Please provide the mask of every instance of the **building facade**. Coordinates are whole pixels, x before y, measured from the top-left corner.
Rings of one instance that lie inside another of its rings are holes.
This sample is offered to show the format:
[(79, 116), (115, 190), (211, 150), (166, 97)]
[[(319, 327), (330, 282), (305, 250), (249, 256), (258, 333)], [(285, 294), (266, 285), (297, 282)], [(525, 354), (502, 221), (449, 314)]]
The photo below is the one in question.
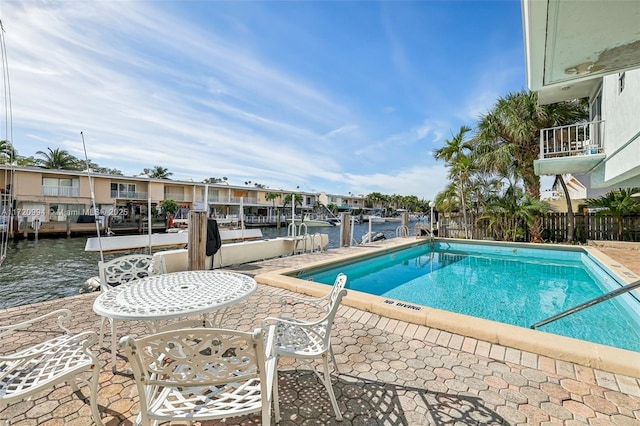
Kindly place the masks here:
[(640, 187), (640, 38), (640, 1), (607, 1), (591, 2), (522, 0), (527, 79), (530, 90), (537, 92), (540, 104), (548, 104), (582, 98), (589, 98), (590, 118), (588, 122), (542, 130), (540, 137), (540, 157), (533, 163), (537, 175), (545, 175), (589, 173), (590, 185), (596, 188), (615, 187)]
[[(291, 212), (291, 198), (296, 197), (296, 214), (314, 209), (327, 198), (326, 194), (259, 187), (233, 185), (223, 182), (210, 184), (199, 182), (154, 179), (143, 176), (126, 176), (98, 174), (76, 171), (6, 165), (0, 165), (0, 192), (2, 196), (2, 215), (5, 219), (10, 215), (22, 225), (32, 228), (46, 224), (90, 222), (93, 227), (96, 208), (103, 224), (126, 222), (139, 222), (150, 214), (154, 217), (162, 217), (162, 201), (168, 199), (174, 200), (180, 206), (175, 218), (187, 219), (190, 210), (207, 211), (209, 216), (215, 218), (239, 218), (241, 214), (248, 221), (253, 217), (272, 217), (288, 203), (287, 215)], [(350, 205), (356, 205), (357, 201), (346, 198)]]

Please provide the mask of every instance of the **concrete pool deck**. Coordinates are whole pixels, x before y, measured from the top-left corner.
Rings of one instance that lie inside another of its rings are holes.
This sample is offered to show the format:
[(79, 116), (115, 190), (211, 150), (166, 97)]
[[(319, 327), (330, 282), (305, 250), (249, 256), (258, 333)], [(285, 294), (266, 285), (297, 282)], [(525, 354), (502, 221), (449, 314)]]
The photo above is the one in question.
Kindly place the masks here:
[[(332, 337), (340, 373), (334, 376), (334, 387), (345, 421), (336, 422), (326, 393), (315, 377), (288, 359), (281, 360), (279, 372), (282, 425), (335, 424), (355, 425), (532, 424), (640, 425), (640, 380), (627, 374), (614, 373), (475, 338), (389, 317), (344, 305), (339, 309)], [(0, 419), (12, 412), (14, 425), (91, 425), (89, 406), (78, 397), (87, 395), (87, 388), (82, 386), (80, 395), (73, 394), (70, 386), (61, 386), (29, 401), (16, 404), (0, 412)], [(112, 374), (108, 362), (110, 354), (107, 348), (95, 348), (103, 363), (97, 400), (106, 425), (131, 425), (138, 413), (137, 392), (125, 358), (119, 353), (117, 374)], [(98, 293), (91, 293), (58, 300), (0, 310), (0, 324), (11, 323), (65, 306), (75, 312), (71, 329), (75, 332), (98, 329), (101, 320), (92, 310), (92, 304)], [(258, 292), (248, 300), (232, 307), (225, 317), (223, 326), (251, 331), (266, 316), (278, 315), (281, 295), (291, 294), (289, 290), (260, 284)], [(297, 268), (325, 260), (370, 251), (372, 247), (354, 247), (242, 265), (234, 270), (255, 276), (285, 268)], [(141, 335), (146, 332), (143, 324), (122, 322), (119, 331), (123, 334)], [(223, 424), (260, 424), (258, 415), (229, 420)], [(9, 353), (23, 341), (2, 341), (1, 353)], [(373, 243), (378, 247), (394, 245), (391, 239), (383, 244)], [(312, 316), (312, 312), (297, 311), (298, 315)]]

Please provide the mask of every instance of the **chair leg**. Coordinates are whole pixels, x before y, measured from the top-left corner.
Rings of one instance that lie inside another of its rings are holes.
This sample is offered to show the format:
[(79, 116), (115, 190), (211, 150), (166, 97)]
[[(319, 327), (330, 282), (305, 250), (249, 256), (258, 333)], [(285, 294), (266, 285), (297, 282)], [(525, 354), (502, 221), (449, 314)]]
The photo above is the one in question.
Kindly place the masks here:
[(111, 355), (112, 367), (112, 371), (115, 375), (116, 371), (116, 356), (117, 344), (116, 331), (115, 333), (116, 327), (116, 320), (114, 319), (110, 319), (111, 325)]
[(100, 426), (104, 426), (101, 417), (98, 407), (97, 401), (99, 380), (100, 370), (100, 366), (96, 364), (91, 368), (93, 368), (92, 373), (93, 376), (90, 383), (90, 404), (94, 421), (96, 425)]
[(275, 368), (274, 371), (273, 385), (272, 396), (274, 407), (274, 412), (276, 423), (279, 423), (281, 418), (280, 413), (279, 404), (278, 381), (278, 377), (277, 368)]
[(330, 353), (334, 369), (335, 369), (336, 374), (340, 374), (339, 368), (335, 358), (334, 352), (332, 348), (332, 346), (330, 346)]
[(328, 393), (334, 410), (336, 415), (336, 420), (342, 420), (343, 418), (341, 413), (338, 407), (337, 401), (333, 390), (330, 373), (329, 372), (328, 360), (326, 354), (324, 354), (323, 357), (324, 379), (324, 383)]
[(104, 328), (106, 317), (103, 316), (101, 319), (101, 322), (99, 334), (99, 347), (101, 348), (103, 344), (104, 336)]

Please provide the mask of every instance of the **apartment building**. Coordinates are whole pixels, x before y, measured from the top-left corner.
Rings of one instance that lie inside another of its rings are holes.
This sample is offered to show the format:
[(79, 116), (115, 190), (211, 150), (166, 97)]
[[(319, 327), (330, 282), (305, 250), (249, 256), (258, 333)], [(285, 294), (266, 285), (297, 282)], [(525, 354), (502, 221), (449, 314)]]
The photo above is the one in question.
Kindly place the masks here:
[[(0, 193), (2, 197), (3, 216), (8, 216), (12, 211), (16, 220), (29, 226), (51, 223), (77, 223), (86, 220), (93, 223), (94, 205), (105, 221), (134, 221), (148, 215), (150, 206), (152, 215), (160, 214), (162, 201), (170, 198), (181, 206), (176, 216), (187, 218), (190, 210), (205, 210), (213, 217), (239, 216), (241, 211), (246, 215), (266, 216), (275, 215), (274, 208), (282, 206), (288, 194), (302, 195), (302, 204), (296, 206), (297, 212), (313, 208), (320, 200), (320, 193), (235, 185), (224, 183), (207, 184), (200, 182), (154, 179), (144, 176), (122, 176), (91, 173), (91, 180), (87, 172), (6, 165), (0, 165)], [(271, 192), (277, 195), (275, 199), (269, 196)]]
[(545, 175), (589, 173), (590, 185), (596, 188), (613, 187), (640, 187), (640, 1), (597, 1), (522, 0), (522, 8), (526, 61), (527, 83), (530, 90), (537, 92), (541, 105), (581, 98), (589, 98), (590, 120), (584, 123), (541, 130), (540, 138), (540, 157), (533, 163), (537, 175)]

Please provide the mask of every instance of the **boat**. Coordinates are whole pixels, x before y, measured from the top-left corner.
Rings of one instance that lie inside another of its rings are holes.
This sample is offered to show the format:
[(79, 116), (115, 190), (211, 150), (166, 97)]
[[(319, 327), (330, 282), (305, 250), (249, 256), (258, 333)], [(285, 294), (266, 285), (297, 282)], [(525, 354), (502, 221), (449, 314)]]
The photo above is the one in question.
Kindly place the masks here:
[[(289, 255), (325, 250), (329, 242), (328, 234), (309, 234), (268, 239), (264, 239), (261, 230), (257, 228), (251, 229), (237, 229), (231, 230), (219, 229), (222, 244), (219, 250), (212, 256), (207, 256), (205, 263), (208, 269), (241, 264)], [(150, 246), (154, 249), (164, 249), (153, 254), (162, 257), (162, 263), (165, 267), (166, 272), (173, 272), (186, 270), (189, 264), (187, 244), (189, 235), (187, 231), (171, 233), (160, 233), (148, 235), (132, 235), (88, 238), (85, 247), (85, 251), (119, 252), (140, 249), (145, 249)]]
[(338, 218), (327, 218), (327, 222), (328, 222), (334, 226), (340, 226), (341, 224), (341, 220)]
[[(306, 216), (303, 219), (295, 218), (294, 223), (298, 226), (304, 223), (308, 227), (319, 227), (336, 226), (335, 222), (331, 222), (327, 220), (321, 219), (316, 219)], [(288, 222), (291, 223), (291, 219), (289, 219)]]
[(402, 220), (402, 218), (400, 217), (386, 217), (385, 219), (384, 217), (384, 222), (401, 222)]
[(371, 223), (383, 223), (386, 221), (384, 217), (378, 216), (373, 215), (368, 217), (368, 221)]
[[(163, 249), (185, 247), (188, 242), (188, 230), (180, 230), (166, 233), (156, 233), (150, 234), (95, 237), (88, 238), (85, 245), (85, 251), (94, 252), (110, 252), (127, 251), (147, 248), (158, 249)], [(253, 229), (219, 229), (222, 244), (243, 241), (258, 240), (264, 238), (260, 229), (255, 228)]]
[(383, 232), (375, 232), (371, 231), (373, 232), (368, 232), (362, 236), (360, 244), (364, 244), (379, 241), (387, 238), (386, 237)]

